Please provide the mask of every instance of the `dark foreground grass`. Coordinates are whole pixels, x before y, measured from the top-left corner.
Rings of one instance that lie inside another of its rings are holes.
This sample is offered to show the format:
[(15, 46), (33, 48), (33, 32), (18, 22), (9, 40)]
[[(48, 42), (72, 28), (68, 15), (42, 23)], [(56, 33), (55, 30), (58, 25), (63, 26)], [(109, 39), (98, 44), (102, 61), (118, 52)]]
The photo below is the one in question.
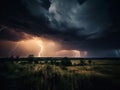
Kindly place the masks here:
[(5, 63), (0, 63), (0, 90), (120, 90), (120, 66), (118, 65), (95, 65), (77, 66), (68, 66), (70, 67), (63, 66), (59, 66), (47, 64), (22, 64), (10, 62), (3, 62)]

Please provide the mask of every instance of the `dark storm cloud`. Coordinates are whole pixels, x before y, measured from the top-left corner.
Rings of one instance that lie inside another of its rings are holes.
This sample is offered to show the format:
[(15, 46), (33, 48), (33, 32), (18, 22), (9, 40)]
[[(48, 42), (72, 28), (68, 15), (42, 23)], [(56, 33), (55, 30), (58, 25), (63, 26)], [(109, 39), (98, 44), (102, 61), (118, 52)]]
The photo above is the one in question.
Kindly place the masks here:
[(80, 3), (78, 4), (83, 4), (86, 0), (76, 0)]
[(14, 41), (19, 41), (20, 40), (33, 38), (29, 35), (28, 35), (21, 31), (17, 29), (14, 29), (2, 26), (1, 28), (0, 35), (0, 40)]
[(10, 42), (5, 42), (0, 40), (0, 57), (4, 57), (9, 55), (9, 50), (10, 52), (12, 47), (13, 49), (14, 45), (13, 43), (11, 44), (8, 43)]
[[(1, 0), (0, 3), (0, 13), (1, 11), (0, 18), (0, 23), (3, 25), (8, 26), (12, 28), (18, 28), (23, 31), (28, 33), (33, 34), (40, 36), (51, 37), (52, 39), (59, 40), (64, 44), (65, 44), (64, 47), (71, 49), (71, 48), (88, 50), (99, 49), (115, 49), (120, 48), (119, 37), (120, 39), (120, 13), (119, 9), (120, 7), (120, 3), (116, 0), (65, 0), (17, 0)], [(3, 38), (4, 34), (2, 34), (1, 40)], [(19, 35), (14, 37), (15, 38), (19, 37)], [(6, 38), (8, 37), (9, 39), (9, 35), (7, 35)], [(68, 48), (68, 44), (70, 45)]]

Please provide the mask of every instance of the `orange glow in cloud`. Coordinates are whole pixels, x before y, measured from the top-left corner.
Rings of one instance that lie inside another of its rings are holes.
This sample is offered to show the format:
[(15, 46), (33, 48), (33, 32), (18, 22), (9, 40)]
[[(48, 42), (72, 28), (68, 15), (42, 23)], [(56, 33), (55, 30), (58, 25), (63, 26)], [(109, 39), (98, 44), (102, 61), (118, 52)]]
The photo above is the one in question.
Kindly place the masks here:
[(32, 39), (28, 40), (20, 41), (19, 43), (19, 47), (23, 47), (21, 48), (25, 50), (25, 52), (29, 53), (27, 54), (32, 54), (38, 57), (80, 57), (81, 55), (80, 56), (80, 51), (78, 50), (63, 50), (61, 49), (61, 45), (58, 43), (54, 41), (45, 39), (44, 38), (34, 37)]
[(80, 56), (80, 51), (76, 50), (61, 50), (57, 52), (56, 51), (56, 56), (65, 57), (80, 57), (81, 55)]
[(42, 51), (42, 47), (43, 49), (42, 44), (42, 42), (39, 38), (39, 41), (35, 39), (31, 39), (29, 40), (25, 40), (18, 42), (19, 44), (18, 48), (22, 49), (20, 50), (25, 52), (29, 55), (30, 54), (32, 54), (36, 56), (40, 56)]
[(27, 51), (26, 52), (29, 54), (32, 54), (39, 57), (45, 57), (54, 56), (56, 51), (58, 51), (60, 49), (60, 45), (58, 43), (51, 40), (48, 40), (43, 38), (35, 37), (31, 38), (33, 39), (28, 40), (24, 40), (19, 42), (19, 47), (23, 47), (21, 48)]
[[(10, 54), (11, 55), (19, 55), (25, 57), (31, 54), (32, 54), (37, 57), (80, 57), (85, 55), (86, 54), (88, 53), (84, 52), (83, 54), (83, 51), (75, 50), (64, 50), (61, 45), (61, 44), (55, 41), (47, 39), (40, 37), (35, 37), (31, 35), (32, 38), (23, 40), (16, 42), (11, 42), (13, 45), (14, 43), (14, 47), (11, 49)], [(10, 41), (9, 43), (10, 45)]]

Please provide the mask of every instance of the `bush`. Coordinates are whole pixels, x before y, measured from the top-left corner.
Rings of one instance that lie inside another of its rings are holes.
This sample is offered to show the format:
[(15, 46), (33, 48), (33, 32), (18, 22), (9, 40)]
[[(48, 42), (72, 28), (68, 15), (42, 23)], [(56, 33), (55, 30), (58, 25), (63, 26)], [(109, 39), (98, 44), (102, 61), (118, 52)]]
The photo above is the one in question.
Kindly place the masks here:
[(61, 62), (62, 65), (65, 66), (71, 66), (72, 65), (71, 61), (67, 58), (64, 58)]

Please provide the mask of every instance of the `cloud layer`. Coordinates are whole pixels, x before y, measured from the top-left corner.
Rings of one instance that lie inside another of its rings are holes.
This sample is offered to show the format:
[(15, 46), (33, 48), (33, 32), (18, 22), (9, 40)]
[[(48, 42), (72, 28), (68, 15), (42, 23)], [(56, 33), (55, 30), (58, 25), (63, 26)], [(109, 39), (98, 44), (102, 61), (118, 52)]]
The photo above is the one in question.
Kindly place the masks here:
[[(66, 0), (18, 0), (10, 0), (12, 1), (6, 0), (1, 0), (0, 3), (0, 13), (1, 11), (0, 18), (0, 25), (1, 23), (0, 32), (0, 39), (3, 40), (18, 41), (23, 39), (27, 39), (24, 33), (28, 33), (34, 35), (41, 36), (46, 38), (50, 38), (61, 43), (62, 43), (63, 47), (67, 49), (73, 49), (93, 51), (100, 50), (116, 50), (120, 48), (119, 37), (120, 39), (120, 10), (119, 12), (120, 5), (119, 0), (70, 0), (72, 1)], [(4, 27), (4, 26), (8, 28), (4, 28)]]

